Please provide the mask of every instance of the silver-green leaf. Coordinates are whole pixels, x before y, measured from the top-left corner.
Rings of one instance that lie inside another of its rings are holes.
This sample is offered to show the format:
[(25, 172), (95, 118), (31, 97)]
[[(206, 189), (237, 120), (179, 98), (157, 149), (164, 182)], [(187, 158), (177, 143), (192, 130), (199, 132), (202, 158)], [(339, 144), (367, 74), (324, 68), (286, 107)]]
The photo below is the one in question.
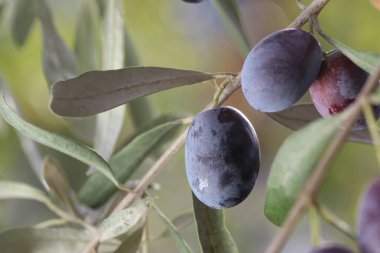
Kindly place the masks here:
[(308, 178), (317, 162), (323, 154), (326, 148), (348, 114), (340, 114), (339, 116), (322, 119), (316, 121), (304, 128), (291, 134), (284, 142), (277, 153), (271, 168), (267, 184), (267, 192), (264, 211), (267, 218), (275, 224), (281, 226), (287, 215), (301, 191), (304, 184)]
[[(0, 248), (2, 253), (13, 253), (17, 252), (28, 253), (56, 253), (81, 252), (89, 243), (92, 239), (93, 235), (85, 231), (68, 227), (63, 227), (61, 228), (43, 228), (39, 229), (35, 228), (24, 228), (8, 230), (0, 233)], [(114, 242), (107, 242), (101, 244), (98, 252), (100, 253), (113, 252), (118, 247), (118, 243)]]
[(10, 108), (5, 99), (3, 93), (0, 93), (0, 112), (5, 121), (6, 121), (23, 135), (39, 143), (66, 154), (96, 168), (107, 178), (112, 181), (115, 185), (119, 185), (119, 184), (113, 175), (111, 167), (101, 156), (91, 149), (74, 140), (39, 128), (23, 120)]
[[(154, 127), (144, 132), (137, 136), (130, 142), (126, 145), (110, 159), (110, 163), (114, 171), (115, 176), (119, 182), (123, 182), (129, 178), (153, 148), (160, 144), (163, 138), (183, 125), (182, 120), (175, 120), (177, 121), (168, 122)], [(91, 175), (81, 188), (78, 194), (78, 198), (80, 202), (91, 207), (97, 207), (107, 201), (112, 194), (116, 192), (117, 188), (106, 179), (103, 175), (98, 172)]]
[(100, 240), (103, 241), (116, 237), (123, 234), (127, 232), (134, 227), (140, 219), (146, 212), (152, 199), (141, 199), (143, 200), (138, 200), (130, 207), (112, 215), (104, 220), (99, 226)]
[(136, 98), (154, 93), (163, 90), (181, 86), (193, 84), (209, 80), (215, 77), (211, 74), (189, 70), (155, 67), (131, 67), (117, 70), (101, 71), (94, 71), (88, 72), (78, 77), (68, 80), (59, 82), (54, 85), (52, 91), (51, 109), (56, 113), (62, 116), (73, 117), (77, 117), (88, 116), (108, 110), (125, 103)]

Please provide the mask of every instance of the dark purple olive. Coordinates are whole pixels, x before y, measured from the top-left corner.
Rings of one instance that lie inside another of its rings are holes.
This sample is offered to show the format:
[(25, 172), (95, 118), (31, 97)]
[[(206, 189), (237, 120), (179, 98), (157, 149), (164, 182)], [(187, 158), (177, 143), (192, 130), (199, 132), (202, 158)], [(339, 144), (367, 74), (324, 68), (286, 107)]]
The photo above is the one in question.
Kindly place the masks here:
[(354, 253), (351, 250), (345, 247), (337, 245), (331, 245), (327, 246), (324, 246), (312, 249), (309, 253)]
[[(357, 66), (348, 58), (338, 51), (330, 52), (327, 57), (323, 62), (317, 78), (310, 88), (310, 95), (317, 110), (321, 115), (323, 117), (328, 117), (341, 112), (347, 108), (350, 104), (354, 102), (365, 82), (368, 76), (366, 72)], [(366, 126), (364, 117), (361, 117), (354, 126), (354, 129), (362, 129)], [(375, 111), (379, 111), (376, 107)]]
[(221, 107), (199, 113), (194, 119), (188, 131), (185, 149), (185, 157), (187, 177), (191, 188), (196, 197), (207, 206), (218, 209), (227, 208), (237, 205), (245, 199), (252, 190), (259, 172), (260, 160), (260, 151), (258, 139), (254, 129), (249, 121), (241, 112), (234, 108), (230, 107)]
[(184, 2), (191, 3), (199, 3), (205, 1), (203, 0), (183, 0)]
[(245, 61), (243, 66), (241, 80), (243, 93), (250, 105), (258, 111), (269, 112), (277, 112), (288, 108), (305, 94), (317, 76), (322, 62), (322, 53), (319, 42), (313, 35), (301, 29), (285, 29), (274, 33), (261, 40), (250, 52)]
[(369, 186), (367, 190), (362, 199), (359, 213), (358, 232), (358, 237), (359, 247), (362, 253), (380, 253), (380, 179), (378, 179)]

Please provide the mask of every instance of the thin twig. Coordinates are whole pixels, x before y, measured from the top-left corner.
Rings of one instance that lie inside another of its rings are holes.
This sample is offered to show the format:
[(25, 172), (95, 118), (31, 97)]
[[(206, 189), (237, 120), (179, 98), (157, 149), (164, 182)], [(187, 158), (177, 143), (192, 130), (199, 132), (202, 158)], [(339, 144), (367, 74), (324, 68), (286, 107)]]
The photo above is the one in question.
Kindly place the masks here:
[(302, 12), (289, 26), (289, 28), (299, 28), (305, 24), (306, 23), (307, 23), (310, 18), (311, 17), (318, 14), (327, 4), (330, 0), (314, 0), (310, 5), (305, 8)]

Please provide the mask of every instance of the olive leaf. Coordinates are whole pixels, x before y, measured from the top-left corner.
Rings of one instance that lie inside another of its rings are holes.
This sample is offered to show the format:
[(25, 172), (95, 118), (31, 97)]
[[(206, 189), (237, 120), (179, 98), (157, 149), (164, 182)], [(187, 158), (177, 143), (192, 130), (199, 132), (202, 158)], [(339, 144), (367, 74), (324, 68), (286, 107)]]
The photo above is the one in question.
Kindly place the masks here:
[(16, 114), (9, 106), (6, 101), (3, 93), (0, 93), (0, 113), (4, 119), (6, 121), (23, 135), (39, 143), (49, 147), (66, 154), (96, 168), (101, 173), (107, 178), (115, 184), (119, 186), (119, 184), (113, 175), (111, 167), (99, 154), (89, 148), (74, 140), (39, 128), (25, 121)]
[(61, 81), (53, 85), (52, 92), (51, 109), (56, 113), (62, 116), (75, 117), (88, 116), (105, 111), (127, 102), (136, 98), (167, 89), (206, 81), (215, 78), (212, 74), (189, 70), (155, 67), (131, 67), (117, 70), (99, 71), (94, 71), (88, 72), (78, 77), (64, 81)]
[(23, 46), (27, 38), (33, 24), (37, 16), (39, 0), (14, 0), (14, 11), (11, 22), (12, 27), (11, 32), (12, 30), (12, 37), (17, 46)]
[(100, 56), (100, 51), (101, 46), (99, 33), (97, 29), (99, 25), (99, 13), (98, 6), (95, 1), (91, 0), (86, 0), (84, 1), (80, 1), (80, 5), (76, 28), (75, 39), (75, 45), (74, 47), (77, 60), (78, 68), (81, 72), (92, 70), (99, 68), (101, 55)]
[[(181, 214), (176, 217), (172, 220), (170, 221), (175, 228), (179, 231), (187, 227), (194, 222), (194, 216), (193, 212), (187, 212), (182, 214)], [(169, 228), (166, 228), (161, 234), (156, 237), (154, 238), (156, 239), (160, 239), (169, 236), (171, 233)]]
[[(180, 120), (175, 121), (169, 122), (154, 127), (144, 132), (137, 136), (130, 142), (126, 145), (110, 159), (110, 163), (112, 166), (115, 176), (121, 183), (128, 179), (141, 163), (152, 149), (161, 142), (166, 135), (175, 130), (184, 123)], [(96, 207), (106, 202), (112, 194), (116, 192), (117, 188), (113, 185), (100, 173), (96, 172), (91, 175), (90, 176), (81, 188), (78, 194), (78, 198), (80, 202), (91, 207)]]
[(144, 230), (144, 226), (141, 226), (124, 240), (122, 243), (114, 253), (136, 253), (141, 243)]
[[(76, 61), (74, 56), (58, 33), (54, 25), (52, 14), (50, 9), (45, 0), (39, 0), (39, 4), (40, 8), (39, 17), (41, 21), (42, 26), (43, 40), (43, 66), (44, 74), (49, 86), (60, 80), (63, 80), (74, 77), (76, 73)], [(28, 3), (28, 1), (22, 0)]]
[(0, 199), (28, 199), (37, 201), (45, 204), (49, 206), (51, 202), (44, 192), (27, 184), (16, 182), (10, 181), (0, 180)]
[(339, 50), (353, 62), (358, 66), (369, 73), (373, 73), (376, 69), (378, 65), (380, 62), (380, 53), (368, 52), (364, 52), (356, 50), (344, 44), (343, 43), (331, 38), (329, 38), (328, 42), (339, 49)]
[(103, 241), (116, 237), (125, 233), (129, 231), (140, 219), (146, 212), (152, 199), (141, 199), (143, 200), (138, 200), (130, 207), (112, 215), (104, 220), (102, 222), (99, 227), (100, 240)]
[(248, 55), (250, 48), (249, 42), (245, 35), (243, 27), (242, 20), (240, 16), (240, 11), (236, 0), (212, 0), (211, 2), (222, 17), (225, 22), (225, 24), (230, 32), (237, 41), (239, 47), (242, 51), (243, 55)]
[[(59, 228), (22, 228), (3, 231), (0, 235), (0, 248), (2, 253), (10, 253), (19, 252), (30, 253), (34, 252), (43, 253), (50, 253), (52, 252), (57, 253), (80, 252), (87, 246), (92, 239), (93, 235), (83, 230), (66, 227)], [(105, 242), (100, 245), (98, 253), (112, 252), (118, 247), (118, 243), (111, 241), (113, 242)]]
[(47, 156), (44, 160), (43, 169), (43, 174), (46, 181), (50, 189), (54, 194), (64, 205), (71, 213), (74, 213), (74, 202), (72, 198), (72, 192), (71, 187), (68, 180), (65, 172), (57, 160), (51, 157)]
[(301, 130), (294, 132), (284, 141), (276, 155), (271, 168), (267, 184), (267, 191), (264, 210), (267, 218), (275, 224), (281, 226), (287, 215), (301, 191), (304, 184), (308, 178), (317, 162), (323, 154), (326, 148), (344, 120), (346, 119), (347, 113), (343, 113), (338, 116), (318, 120), (310, 124)]
[(153, 206), (154, 209), (158, 215), (165, 224), (167, 227), (169, 232), (175, 240), (177, 247), (180, 253), (191, 253), (192, 251), (190, 247), (180, 234), (175, 226), (170, 220), (157, 206)]

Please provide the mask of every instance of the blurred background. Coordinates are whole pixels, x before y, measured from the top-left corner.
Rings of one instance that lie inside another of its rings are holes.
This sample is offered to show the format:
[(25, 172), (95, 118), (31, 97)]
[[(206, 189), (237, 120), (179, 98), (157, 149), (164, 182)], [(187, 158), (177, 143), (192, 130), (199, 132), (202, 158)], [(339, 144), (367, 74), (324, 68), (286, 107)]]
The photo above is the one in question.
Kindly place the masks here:
[[(190, 4), (177, 0), (123, 0), (124, 16), (129, 38), (134, 47), (140, 65), (192, 69), (207, 72), (239, 72), (245, 59), (232, 37), (208, 0), (199, 4)], [(3, 13), (0, 26), (0, 71), (3, 82), (12, 93), (25, 119), (42, 128), (77, 138), (68, 128), (68, 122), (49, 111), (49, 90), (44, 77), (41, 62), (43, 47), (40, 22), (34, 23), (24, 46), (18, 47), (12, 42), (10, 25), (11, 13)], [(250, 196), (241, 204), (225, 211), (226, 224), (237, 243), (241, 252), (263, 252), (278, 229), (265, 218), (263, 209), (268, 172), (278, 148), (291, 131), (271, 119), (266, 114), (253, 111), (238, 90), (225, 104), (238, 108), (248, 117), (254, 126), (260, 140), (262, 155), (262, 165), (257, 183)], [(320, 193), (320, 201), (329, 207), (344, 220), (355, 228), (357, 220), (356, 215), (363, 187), (380, 173), (374, 154), (374, 148), (366, 144), (347, 143), (331, 168)], [(319, 16), (322, 29), (330, 36), (358, 50), (380, 52), (380, 11), (367, 0), (334, 0), (329, 3)], [(300, 12), (295, 0), (238, 0), (245, 29), (252, 46), (265, 36), (290, 24)], [(155, 181), (161, 185), (161, 189), (152, 193), (160, 198), (155, 203), (171, 218), (192, 208), (191, 192), (186, 180), (183, 149), (168, 164)], [(212, 100), (214, 88), (209, 82), (195, 85), (173, 89), (149, 96), (157, 116), (168, 113), (197, 113)], [(0, 178), (25, 182), (42, 189), (21, 147), (16, 132), (0, 118)], [(0, 202), (0, 230), (17, 227), (31, 226), (53, 216), (43, 205), (30, 201), (11, 200)], [(73, 49), (80, 0), (48, 0), (57, 29), (69, 47)], [(49, 154), (57, 158), (63, 165), (75, 190), (79, 189), (85, 178), (85, 165), (54, 151), (41, 147), (43, 154)], [(305, 252), (311, 247), (309, 228), (309, 218), (305, 217), (284, 249), (284, 253)], [(322, 221), (322, 239), (329, 242), (342, 242), (353, 247), (351, 241)], [(149, 252), (177, 252), (174, 239), (168, 238), (149, 243)], [(195, 252), (200, 252), (194, 223), (180, 232)], [(165, 228), (155, 214), (149, 214), (149, 230), (153, 237)], [(148, 158), (133, 177), (138, 179), (155, 160)], [(134, 132), (134, 126), (126, 121), (122, 136), (129, 136)], [(322, 48), (327, 51), (332, 48), (321, 39)], [(312, 1), (303, 1), (306, 5)]]

